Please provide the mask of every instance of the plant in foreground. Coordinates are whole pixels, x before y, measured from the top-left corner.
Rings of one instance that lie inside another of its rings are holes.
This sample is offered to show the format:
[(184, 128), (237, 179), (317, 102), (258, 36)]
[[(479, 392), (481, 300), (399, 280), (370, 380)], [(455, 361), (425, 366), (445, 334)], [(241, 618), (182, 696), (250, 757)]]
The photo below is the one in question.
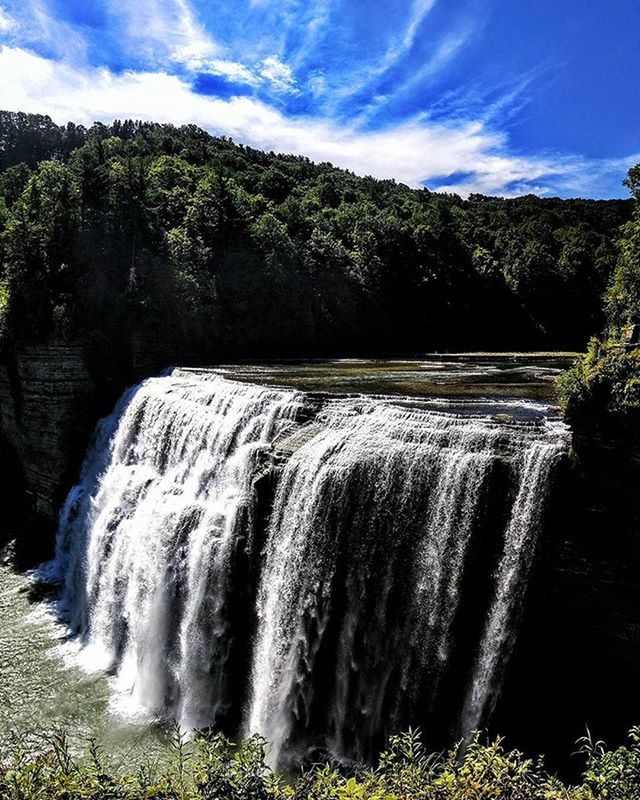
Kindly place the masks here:
[(84, 753), (77, 756), (63, 730), (41, 739), (16, 734), (0, 750), (0, 799), (10, 800), (640, 800), (640, 727), (630, 730), (629, 745), (610, 750), (589, 733), (578, 742), (586, 765), (581, 783), (568, 787), (546, 771), (541, 759), (531, 760), (516, 750), (506, 750), (501, 739), (486, 742), (478, 733), (464, 749), (460, 744), (447, 753), (428, 754), (417, 730), (393, 737), (375, 767), (361, 767), (346, 777), (329, 765), (315, 766), (287, 779), (271, 771), (265, 763), (266, 742), (257, 736), (236, 744), (221, 735), (198, 735), (189, 741), (176, 730), (173, 741), (171, 762), (159, 770), (149, 763), (132, 771), (113, 769), (98, 744), (91, 739)]

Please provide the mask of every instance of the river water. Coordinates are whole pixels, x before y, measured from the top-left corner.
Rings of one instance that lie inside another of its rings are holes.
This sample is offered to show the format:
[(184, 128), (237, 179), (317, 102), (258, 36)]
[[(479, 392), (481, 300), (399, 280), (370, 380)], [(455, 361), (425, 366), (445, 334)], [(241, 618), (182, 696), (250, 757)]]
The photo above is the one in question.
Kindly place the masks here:
[(167, 733), (164, 726), (157, 725), (149, 718), (137, 719), (122, 713), (126, 705), (110, 678), (105, 675), (84, 670), (79, 663), (77, 646), (68, 641), (67, 628), (57, 620), (51, 602), (42, 599), (42, 590), (34, 576), (15, 573), (9, 566), (10, 554), (6, 553), (0, 572), (0, 748), (9, 747), (16, 736), (25, 739), (27, 746), (35, 746), (60, 729), (68, 731), (73, 749), (77, 752), (84, 751), (90, 737), (98, 739), (116, 763), (126, 758), (129, 767), (138, 760), (163, 753), (167, 743)]

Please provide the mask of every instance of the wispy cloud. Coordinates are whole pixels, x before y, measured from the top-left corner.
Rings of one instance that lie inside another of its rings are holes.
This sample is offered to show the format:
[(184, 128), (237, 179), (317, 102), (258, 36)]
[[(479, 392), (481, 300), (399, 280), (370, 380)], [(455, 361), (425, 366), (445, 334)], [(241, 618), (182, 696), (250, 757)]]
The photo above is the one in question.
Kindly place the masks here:
[(428, 59), (417, 69), (406, 78), (395, 83), (392, 91), (387, 95), (378, 95), (369, 103), (365, 107), (355, 120), (360, 124), (364, 124), (369, 122), (386, 107), (401, 100), (414, 92), (416, 88), (424, 88), (425, 83), (433, 76), (439, 73), (464, 46), (472, 32), (471, 25), (464, 24), (460, 28), (441, 39)]
[(0, 6), (0, 33), (27, 46), (36, 47), (50, 55), (77, 61), (85, 61), (88, 47), (87, 41), (74, 27), (59, 19), (50, 10), (45, 0), (9, 0), (8, 9)]
[[(70, 119), (86, 123), (129, 117), (178, 123), (196, 123), (214, 133), (227, 135), (258, 148), (307, 155), (317, 160), (329, 161), (364, 175), (398, 179), (412, 186), (437, 183), (448, 189), (466, 194), (471, 191), (510, 194), (535, 186), (542, 192), (550, 193), (556, 185), (579, 186), (585, 174), (594, 171), (594, 163), (556, 156), (530, 157), (509, 155), (506, 137), (490, 130), (480, 121), (461, 122), (455, 125), (435, 122), (424, 117), (377, 131), (364, 131), (352, 126), (341, 126), (321, 118), (289, 118), (274, 108), (254, 98), (236, 97), (226, 100), (197, 95), (182, 78), (162, 72), (128, 72), (117, 75), (106, 69), (87, 68), (82, 70), (38, 56), (22, 49), (5, 46), (0, 49), (0, 94), (3, 106), (48, 114), (61, 123)], [(624, 170), (633, 162), (631, 158), (600, 166), (604, 170), (619, 170), (621, 180)], [(446, 185), (446, 176), (471, 171), (472, 177), (463, 183)]]
[(0, 34), (5, 33), (16, 27), (16, 22), (1, 5), (0, 8)]
[[(331, 81), (321, 80), (316, 89), (316, 93), (323, 89), (333, 102), (334, 108), (342, 110), (355, 107), (355, 119), (361, 123), (371, 119), (375, 114), (411, 87), (425, 82), (429, 76), (436, 74), (455, 56), (472, 32), (474, 22), (469, 17), (457, 22), (452, 29), (426, 38), (422, 45), (420, 56), (410, 60), (419, 33), (427, 18), (436, 5), (437, 0), (412, 0), (403, 30), (398, 33), (391, 29), (387, 46), (382, 55), (368, 64), (355, 67), (348, 81), (342, 81), (338, 88)], [(355, 101), (363, 96), (367, 97), (364, 103)]]
[(292, 91), (295, 87), (295, 79), (289, 66), (285, 64), (276, 56), (271, 56), (263, 60), (259, 68), (259, 75), (271, 85), (275, 89), (279, 91)]
[(107, 8), (111, 15), (114, 26), (126, 39), (130, 52), (144, 56), (150, 64), (166, 66), (170, 62), (181, 65), (190, 70), (202, 69), (211, 59), (224, 56), (224, 49), (208, 32), (199, 20), (187, 0), (145, 0), (145, 2), (132, 2), (128, 0), (107, 0)]
[(337, 5), (337, 0), (310, 0), (306, 5), (304, 14), (298, 19), (298, 38), (295, 49), (291, 56), (291, 60), (294, 66), (301, 67), (313, 55), (321, 41), (328, 31), (333, 12)]
[(393, 36), (390, 44), (381, 60), (369, 72), (369, 79), (381, 76), (386, 72), (412, 49), (417, 35), (425, 19), (431, 11), (435, 7), (437, 0), (413, 0), (410, 11), (407, 25), (403, 34), (397, 37)]
[(487, 124), (505, 126), (512, 118), (517, 117), (524, 108), (532, 102), (555, 77), (562, 65), (547, 62), (543, 62), (523, 72), (506, 74), (496, 81), (479, 80), (475, 78), (463, 86), (443, 92), (430, 103), (431, 114), (439, 118), (456, 118), (462, 114), (471, 115), (482, 120)]
[(414, 0), (411, 10), (408, 24), (402, 40), (402, 49), (405, 51), (409, 50), (413, 45), (417, 34), (424, 20), (436, 4), (437, 0)]

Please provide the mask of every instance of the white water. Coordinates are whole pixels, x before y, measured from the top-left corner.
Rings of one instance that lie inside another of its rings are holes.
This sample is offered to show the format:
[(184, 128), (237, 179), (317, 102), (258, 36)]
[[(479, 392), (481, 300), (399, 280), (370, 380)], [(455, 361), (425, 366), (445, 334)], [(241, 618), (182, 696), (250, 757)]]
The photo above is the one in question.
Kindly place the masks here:
[[(331, 636), (329, 709), (323, 727), (332, 732), (330, 746), (333, 751), (366, 753), (381, 731), (392, 732), (416, 715), (424, 719), (422, 704), (433, 704), (452, 646), (451, 631), (458, 610), (468, 548), (497, 458), (507, 459), (514, 476), (517, 494), (505, 538), (505, 551), (498, 567), (497, 597), (488, 619), (473, 683), (479, 711), (497, 680), (498, 652), (503, 652), (518, 604), (517, 582), (532, 556), (543, 480), (563, 446), (562, 426), (509, 428), (483, 418), (462, 418), (416, 408), (402, 408), (382, 402), (349, 400), (330, 405), (320, 419), (325, 429), (295, 453), (286, 466), (275, 499), (258, 598), (259, 627), (252, 674), (252, 698), (246, 730), (259, 732), (271, 743), (274, 762), (295, 728), (310, 729), (318, 721), (313, 709), (317, 683), (326, 694), (326, 663), (318, 670), (315, 663), (326, 636)], [(332, 601), (337, 593), (341, 598), (339, 610)]]
[(501, 673), (500, 664), (508, 657), (511, 642), (515, 634), (514, 618), (517, 614), (533, 558), (537, 531), (535, 523), (541, 502), (545, 495), (552, 465), (562, 446), (562, 442), (553, 440), (533, 443), (525, 452), (521, 469), (520, 486), (513, 506), (495, 582), (494, 595), (490, 606), (472, 675), (472, 679), (466, 699), (462, 717), (462, 730), (466, 734), (479, 728), (484, 716), (491, 711), (497, 695)]
[(284, 466), (273, 491), (269, 520), (262, 522), (255, 483), (287, 433), (299, 428), (296, 418), (304, 403), (303, 393), (239, 384), (216, 375), (176, 370), (170, 377), (151, 379), (125, 396), (112, 416), (101, 424), (78, 486), (71, 493), (62, 514), (55, 567), (66, 583), (61, 604), (82, 643), (83, 662), (92, 669), (115, 671), (132, 707), (177, 718), (185, 728), (243, 720), (243, 733), (260, 732), (270, 743), (273, 763), (289, 749), (322, 740), (336, 754), (368, 754), (381, 737), (411, 722), (427, 720), (456, 645), (455, 631), (464, 595), (470, 550), (482, 526), (488, 499), (498, 490), (507, 509), (505, 530), (493, 532), (502, 545), (484, 628), (479, 638), (462, 717), (465, 726), (476, 725), (493, 701), (509, 649), (534, 550), (545, 487), (553, 465), (566, 445), (562, 424), (508, 425), (483, 417), (463, 417), (431, 410), (416, 402), (357, 397), (327, 401)]
[(123, 399), (113, 416), (103, 422), (85, 467), (81, 484), (73, 491), (65, 507), (60, 525), (57, 565), (66, 578), (62, 605), (85, 644), (85, 663), (93, 669), (117, 669), (122, 689), (131, 693), (132, 705), (177, 717), (186, 728), (214, 723), (228, 708), (226, 661), (229, 647), (228, 616), (234, 554), (247, 531), (243, 514), (251, 505), (251, 482), (257, 471), (261, 450), (290, 425), (299, 405), (296, 394), (233, 384), (223, 379), (178, 374), (171, 377), (148, 380)]

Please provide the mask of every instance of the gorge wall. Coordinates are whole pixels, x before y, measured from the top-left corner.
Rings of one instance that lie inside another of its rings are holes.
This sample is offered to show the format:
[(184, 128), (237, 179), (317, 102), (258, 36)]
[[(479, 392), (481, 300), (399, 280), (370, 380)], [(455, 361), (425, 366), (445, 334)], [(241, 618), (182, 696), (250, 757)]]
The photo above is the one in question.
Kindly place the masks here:
[(51, 553), (59, 512), (69, 488), (75, 481), (97, 420), (108, 413), (126, 386), (163, 367), (163, 357), (152, 344), (138, 341), (129, 342), (124, 353), (104, 345), (97, 349), (88, 341), (53, 341), (46, 343), (15, 347), (4, 343), (0, 351), (0, 476), (2, 485), (0, 496), (5, 513), (3, 537), (15, 534), (24, 546), (26, 560), (32, 562)]
[(637, 676), (640, 664), (640, 418), (629, 417), (615, 421), (605, 418), (584, 420), (573, 427), (571, 461), (557, 473), (545, 527), (530, 583), (527, 605), (493, 723), (497, 730), (508, 731), (531, 752), (547, 752), (553, 765), (562, 764), (562, 751), (584, 733), (587, 725), (594, 735), (611, 743), (621, 743), (628, 728), (639, 721)]
[(5, 349), (0, 367), (0, 428), (5, 472), (11, 476), (10, 486), (3, 487), (5, 508), (17, 499), (20, 509), (39, 528), (54, 525), (59, 507), (77, 466), (77, 455), (86, 445), (88, 432), (95, 423), (95, 385), (88, 371), (84, 347), (72, 344), (51, 344), (21, 348), (17, 351)]

